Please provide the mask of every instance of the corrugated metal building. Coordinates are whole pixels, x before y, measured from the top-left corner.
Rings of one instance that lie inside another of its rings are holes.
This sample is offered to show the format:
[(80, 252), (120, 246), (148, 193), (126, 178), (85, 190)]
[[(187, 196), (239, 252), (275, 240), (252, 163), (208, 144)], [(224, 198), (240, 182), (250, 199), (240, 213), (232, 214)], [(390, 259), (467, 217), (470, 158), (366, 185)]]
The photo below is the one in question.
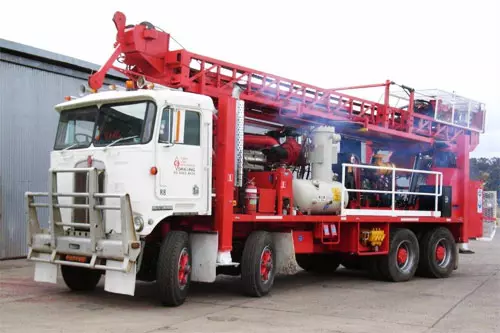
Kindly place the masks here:
[[(49, 153), (53, 146), (58, 119), (58, 114), (53, 110), (54, 105), (64, 101), (64, 96), (77, 95), (80, 85), (85, 83), (90, 73), (97, 70), (99, 66), (94, 64), (5, 40), (0, 39), (0, 259), (20, 257), (27, 255), (26, 240), (26, 223), (24, 201), (24, 192), (29, 191), (47, 192), (49, 160)], [(121, 83), (123, 79), (117, 72), (107, 77), (107, 83)], [(40, 209), (40, 220), (46, 227), (48, 214)]]

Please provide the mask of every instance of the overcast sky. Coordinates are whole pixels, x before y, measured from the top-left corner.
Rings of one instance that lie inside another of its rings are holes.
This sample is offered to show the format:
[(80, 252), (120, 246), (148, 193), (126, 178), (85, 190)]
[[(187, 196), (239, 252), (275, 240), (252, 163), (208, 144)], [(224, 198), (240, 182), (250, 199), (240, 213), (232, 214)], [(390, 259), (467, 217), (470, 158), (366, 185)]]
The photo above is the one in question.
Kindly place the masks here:
[(100, 64), (108, 59), (117, 34), (111, 18), (116, 10), (124, 11), (128, 23), (151, 22), (168, 32), (190, 51), (327, 88), (381, 82), (387, 79), (419, 89), (436, 88), (451, 91), (487, 103), (487, 133), (482, 136), (481, 143), (472, 156), (500, 156), (500, 1), (383, 1), (290, 1), (262, 0), (244, 1), (93, 1), (28, 1), (16, 0), (2, 6), (0, 13), (0, 38), (21, 43)]

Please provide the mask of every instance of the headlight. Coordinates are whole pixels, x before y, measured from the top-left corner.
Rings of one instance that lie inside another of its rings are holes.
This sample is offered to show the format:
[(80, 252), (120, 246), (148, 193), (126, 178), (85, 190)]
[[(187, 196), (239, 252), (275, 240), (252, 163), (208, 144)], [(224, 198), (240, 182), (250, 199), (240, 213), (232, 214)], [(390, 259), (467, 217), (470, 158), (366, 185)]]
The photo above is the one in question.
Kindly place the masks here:
[(135, 229), (138, 233), (139, 232), (143, 229), (144, 225), (144, 221), (142, 217), (140, 216), (135, 216), (134, 219), (134, 223)]

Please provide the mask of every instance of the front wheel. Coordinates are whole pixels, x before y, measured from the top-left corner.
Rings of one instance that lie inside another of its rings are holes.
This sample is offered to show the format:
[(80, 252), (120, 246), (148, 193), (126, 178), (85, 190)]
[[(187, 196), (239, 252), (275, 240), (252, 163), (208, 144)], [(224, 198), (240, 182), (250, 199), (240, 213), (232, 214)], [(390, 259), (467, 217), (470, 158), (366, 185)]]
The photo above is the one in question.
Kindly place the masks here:
[(187, 232), (177, 231), (170, 231), (163, 240), (160, 250), (157, 266), (157, 274), (156, 281), (159, 291), (159, 298), (163, 305), (170, 306), (178, 306), (182, 305), (187, 297), (189, 289), (191, 277), (191, 251)]
[(256, 297), (260, 297), (269, 293), (274, 283), (276, 268), (276, 257), (274, 245), (270, 234), (263, 231), (254, 231), (248, 238), (245, 243), (241, 263), (241, 277), (243, 290), (246, 295)]

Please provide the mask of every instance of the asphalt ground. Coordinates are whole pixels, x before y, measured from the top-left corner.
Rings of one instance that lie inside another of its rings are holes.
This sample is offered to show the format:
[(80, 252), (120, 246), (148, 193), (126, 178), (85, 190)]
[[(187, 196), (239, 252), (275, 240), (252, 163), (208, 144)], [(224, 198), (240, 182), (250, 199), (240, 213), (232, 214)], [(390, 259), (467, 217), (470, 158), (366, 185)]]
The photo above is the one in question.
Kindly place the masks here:
[(370, 280), (365, 273), (341, 268), (335, 275), (319, 277), (300, 271), (296, 274), (278, 277), (271, 294), (262, 298), (248, 298), (240, 294), (239, 278), (222, 276), (213, 284), (193, 284), (187, 301), (183, 306), (176, 308), (161, 307), (155, 297), (156, 289), (153, 283), (138, 283), (135, 297), (105, 293), (102, 280), (96, 291), (83, 294), (69, 291), (61, 280), (57, 285), (37, 283), (33, 281), (33, 264), (22, 260), (0, 261), (0, 332), (94, 332), (132, 332), (136, 333), (163, 332), (366, 332), (374, 333), (407, 332), (455, 333), (460, 332), (500, 332), (500, 240), (498, 234), (492, 242), (473, 241), (470, 245), (475, 254), (460, 254), (460, 268), (448, 279), (429, 279), (419, 278), (403, 283), (390, 283)]

